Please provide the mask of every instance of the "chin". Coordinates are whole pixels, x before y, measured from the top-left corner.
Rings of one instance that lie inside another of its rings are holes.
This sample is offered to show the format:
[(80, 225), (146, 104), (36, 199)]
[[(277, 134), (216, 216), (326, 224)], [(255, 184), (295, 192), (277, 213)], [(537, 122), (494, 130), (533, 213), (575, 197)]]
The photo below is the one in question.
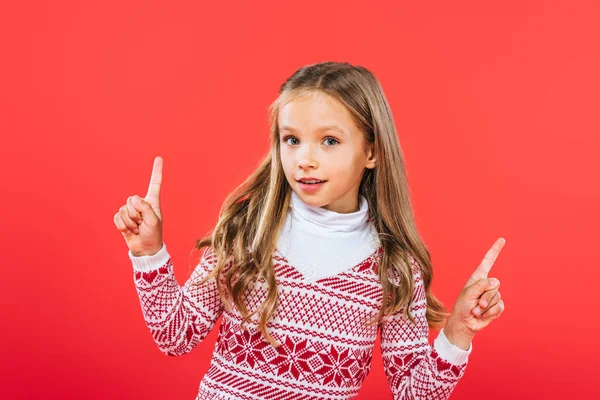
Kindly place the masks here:
[(310, 205), (308, 206), (315, 207), (324, 208), (328, 206), (329, 204), (329, 202), (319, 201), (315, 199), (311, 202), (312, 201), (305, 201), (305, 204)]
[(315, 200), (309, 200), (311, 199), (307, 200), (303, 198), (302, 199), (305, 203), (306, 204), (313, 207), (322, 207), (327, 204), (321, 204), (323, 203)]
[(314, 207), (322, 207), (326, 205), (327, 204), (323, 204), (323, 202), (318, 199), (318, 195), (312, 195), (303, 193), (300, 191), (294, 191), (303, 202), (308, 205)]

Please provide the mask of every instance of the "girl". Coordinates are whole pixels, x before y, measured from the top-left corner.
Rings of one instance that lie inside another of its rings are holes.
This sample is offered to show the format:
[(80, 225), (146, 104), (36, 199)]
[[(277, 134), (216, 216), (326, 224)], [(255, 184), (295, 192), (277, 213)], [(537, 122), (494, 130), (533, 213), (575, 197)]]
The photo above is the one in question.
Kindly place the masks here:
[[(197, 399), (351, 399), (356, 397), (370, 369), (374, 342), (379, 331), (385, 371), (394, 399), (447, 399), (465, 372), (473, 336), (504, 310), (497, 279), (486, 277), (505, 241), (500, 237), (467, 282), (450, 313), (431, 292), (432, 268), (429, 253), (417, 231), (409, 198), (404, 162), (390, 108), (377, 78), (367, 69), (346, 63), (326, 62), (302, 67), (281, 86), (278, 97), (270, 108), (271, 150), (257, 170), (226, 199), (213, 232), (197, 242), (196, 249), (206, 248), (189, 280), (181, 288), (173, 275), (173, 264), (162, 238), (162, 216), (159, 203), (164, 160), (156, 157), (147, 197), (130, 196), (113, 220), (126, 239), (134, 271), (134, 280), (145, 320), (159, 349), (169, 356), (185, 355), (204, 339), (222, 314), (222, 320), (209, 369), (200, 383)], [(429, 327), (442, 328), (432, 346), (428, 342)]]

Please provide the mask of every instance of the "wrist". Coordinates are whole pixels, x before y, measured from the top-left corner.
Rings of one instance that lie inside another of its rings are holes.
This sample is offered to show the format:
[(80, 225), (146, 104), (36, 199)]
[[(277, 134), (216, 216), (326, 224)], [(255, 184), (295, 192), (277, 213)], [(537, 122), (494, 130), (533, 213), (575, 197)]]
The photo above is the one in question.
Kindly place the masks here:
[(455, 324), (449, 323), (443, 328), (444, 334), (450, 343), (464, 350), (468, 350), (472, 340), (475, 335), (458, 328)]
[(156, 255), (162, 248), (162, 244), (161, 242), (161, 246), (157, 249), (148, 250), (139, 252), (140, 253), (131, 251), (133, 252), (132, 253), (135, 257), (152, 256)]

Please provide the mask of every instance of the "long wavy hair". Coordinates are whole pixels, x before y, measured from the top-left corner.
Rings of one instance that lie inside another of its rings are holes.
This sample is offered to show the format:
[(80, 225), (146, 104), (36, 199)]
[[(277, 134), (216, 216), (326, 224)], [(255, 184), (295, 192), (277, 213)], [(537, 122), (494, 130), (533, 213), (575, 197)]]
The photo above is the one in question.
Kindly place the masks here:
[[(195, 249), (199, 250), (207, 246), (217, 257), (216, 267), (198, 285), (218, 276), (216, 282), (219, 293), (227, 309), (231, 309), (230, 298), (243, 317), (242, 326), (256, 313), (260, 313), (258, 329), (273, 346), (280, 346), (267, 330), (267, 323), (278, 306), (277, 287), (273, 264), (273, 253), (290, 204), (291, 188), (286, 179), (280, 158), (280, 137), (278, 127), (279, 110), (300, 95), (315, 92), (325, 93), (343, 104), (349, 111), (356, 125), (364, 135), (365, 142), (374, 145), (373, 150), (377, 158), (376, 167), (371, 169), (366, 168), (359, 187), (359, 194), (367, 198), (370, 218), (378, 233), (382, 250), (377, 269), (383, 292), (382, 308), (370, 325), (402, 309), (405, 316), (415, 322), (409, 311), (414, 288), (413, 273), (409, 255), (417, 262), (426, 292), (426, 317), (430, 328), (441, 328), (449, 314), (443, 304), (431, 293), (432, 269), (430, 254), (417, 230), (410, 201), (404, 161), (391, 110), (378, 79), (366, 68), (343, 62), (323, 62), (301, 67), (281, 85), (278, 96), (268, 109), (270, 129), (270, 150), (254, 172), (226, 198), (220, 210), (218, 222), (210, 234), (196, 241)], [(268, 292), (262, 305), (251, 313), (245, 308), (244, 295), (250, 283), (258, 279), (267, 284)], [(391, 281), (391, 274), (400, 279)]]

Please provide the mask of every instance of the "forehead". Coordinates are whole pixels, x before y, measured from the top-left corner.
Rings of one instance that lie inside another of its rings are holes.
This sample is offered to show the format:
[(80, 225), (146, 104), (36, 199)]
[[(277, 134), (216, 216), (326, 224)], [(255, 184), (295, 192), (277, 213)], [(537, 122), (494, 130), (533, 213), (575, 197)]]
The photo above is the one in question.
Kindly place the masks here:
[(343, 133), (350, 133), (353, 129), (353, 120), (351, 114), (344, 105), (332, 97), (322, 93), (316, 92), (298, 96), (281, 107), (278, 114), (278, 127), (280, 131), (285, 130), (292, 131), (314, 131), (333, 130)]

